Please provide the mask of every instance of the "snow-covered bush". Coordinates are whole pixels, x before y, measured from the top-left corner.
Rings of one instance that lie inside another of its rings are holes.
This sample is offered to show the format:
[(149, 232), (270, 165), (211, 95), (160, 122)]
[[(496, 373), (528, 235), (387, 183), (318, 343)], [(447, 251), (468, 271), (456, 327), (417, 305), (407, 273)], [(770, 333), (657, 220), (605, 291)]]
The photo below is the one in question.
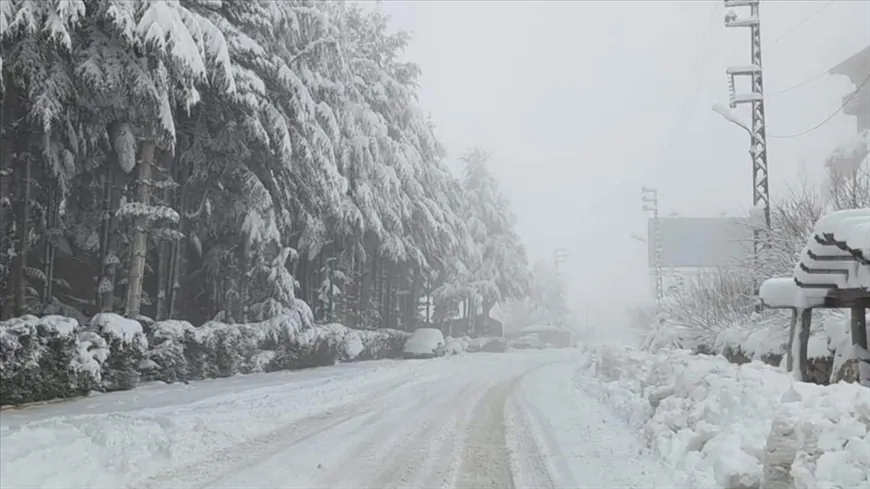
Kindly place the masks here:
[(189, 333), (193, 337), (193, 326), (185, 321), (169, 320), (156, 323), (148, 328), (148, 338), (149, 348), (145, 355), (146, 359), (155, 363), (158, 367), (143, 372), (144, 380), (161, 380), (167, 382), (174, 382), (189, 379), (189, 370), (185, 347), (185, 339)]
[(507, 349), (507, 343), (506, 339), (499, 337), (479, 337), (477, 338), (472, 338), (468, 340), (466, 351), (470, 353), (483, 352), (505, 352)]
[(859, 385), (842, 383), (826, 386), (794, 382), (785, 374), (760, 362), (736, 365), (719, 356), (696, 355), (686, 350), (660, 350), (654, 354), (615, 346), (587, 349), (577, 380), (581, 388), (594, 395), (643, 432), (648, 442), (669, 465), (695, 477), (695, 487), (716, 487), (728, 489), (765, 488), (824, 488), (856, 489), (868, 487), (870, 468), (870, 390)]
[[(100, 363), (106, 356), (92, 357), (88, 350), (92, 343), (79, 343), (77, 336), (78, 323), (74, 319), (58, 316), (46, 316), (39, 319), (31, 315), (0, 322), (0, 401), (0, 405), (16, 404), (82, 395), (100, 386)], [(95, 348), (105, 347), (105, 343), (97, 341)]]
[(467, 351), (470, 342), (470, 338), (466, 336), (458, 338), (448, 337), (446, 340), (446, 350), (447, 354), (452, 354), (454, 355), (461, 354)]
[(94, 316), (89, 323), (89, 329), (98, 334), (107, 342), (109, 349), (109, 354), (106, 360), (102, 365), (102, 387), (108, 391), (133, 389), (140, 381), (139, 364), (145, 357), (148, 345), (142, 326), (138, 321), (128, 319), (113, 313), (101, 313)]
[[(659, 348), (683, 348), (704, 353), (722, 353), (720, 335), (731, 329), (751, 329), (760, 324), (781, 331), (787, 331), (789, 321), (788, 314), (781, 311), (765, 310), (760, 313), (755, 312), (757, 283), (772, 277), (789, 276), (792, 272), (798, 252), (802, 249), (817, 220), (824, 214), (827, 204), (818, 189), (805, 185), (792, 190), (790, 195), (772, 204), (770, 210), (771, 227), (762, 234), (766, 245), (757, 258), (748, 255), (742, 262), (736, 262), (717, 269), (707, 269), (680, 277), (677, 283), (669, 288), (658, 310), (652, 313), (650, 328), (644, 328), (642, 344), (653, 352)], [(750, 213), (748, 226), (761, 226)], [(744, 352), (734, 352), (734, 358), (741, 359)]]
[(406, 333), (390, 330), (363, 331), (351, 329), (339, 324), (315, 325), (310, 308), (303, 301), (296, 301), (292, 310), (285, 307), (283, 314), (262, 322), (243, 324), (229, 324), (213, 321), (196, 328), (183, 321), (162, 321), (149, 328), (150, 347), (145, 356), (157, 366), (146, 374), (149, 380), (173, 381), (219, 377), (242, 374), (330, 365), (340, 361), (367, 360), (399, 356)]
[(401, 358), (405, 342), (410, 337), (410, 333), (392, 329), (381, 329), (377, 330), (356, 330), (362, 340), (363, 348), (362, 352), (358, 355), (358, 360), (369, 360), (385, 358)]

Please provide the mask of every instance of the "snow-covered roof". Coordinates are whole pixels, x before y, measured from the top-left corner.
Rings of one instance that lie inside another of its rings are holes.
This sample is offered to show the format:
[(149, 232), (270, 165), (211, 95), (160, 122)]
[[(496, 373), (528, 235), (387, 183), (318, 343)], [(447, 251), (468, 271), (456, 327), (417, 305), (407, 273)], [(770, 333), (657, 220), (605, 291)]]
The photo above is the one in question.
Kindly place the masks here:
[(765, 281), (758, 292), (763, 305), (774, 308), (797, 307), (801, 308), (814, 307), (824, 304), (825, 300), (831, 290), (864, 290), (870, 293), (870, 208), (831, 212), (818, 220), (811, 235), (801, 252), (791, 278), (773, 278)]

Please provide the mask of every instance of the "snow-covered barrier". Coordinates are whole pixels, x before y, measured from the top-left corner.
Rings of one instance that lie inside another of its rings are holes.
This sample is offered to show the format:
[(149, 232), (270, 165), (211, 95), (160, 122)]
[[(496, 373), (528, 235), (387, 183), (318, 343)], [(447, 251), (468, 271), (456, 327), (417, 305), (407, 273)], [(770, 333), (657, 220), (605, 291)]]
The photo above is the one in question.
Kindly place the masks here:
[(870, 482), (870, 390), (857, 384), (840, 383), (827, 386), (795, 382), (786, 374), (759, 362), (736, 365), (719, 356), (696, 355), (686, 350), (661, 350), (653, 354), (615, 346), (604, 346), (589, 350), (577, 378), (581, 388), (596, 396), (642, 432), (653, 448), (673, 468), (691, 475), (695, 486), (727, 489), (866, 488)]

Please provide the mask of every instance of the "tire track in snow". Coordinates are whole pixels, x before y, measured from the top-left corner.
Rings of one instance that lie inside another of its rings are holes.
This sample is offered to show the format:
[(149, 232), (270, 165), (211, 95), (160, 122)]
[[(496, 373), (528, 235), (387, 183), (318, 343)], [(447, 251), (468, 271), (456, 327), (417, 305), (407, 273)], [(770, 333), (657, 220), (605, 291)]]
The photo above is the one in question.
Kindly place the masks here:
[(428, 377), (410, 381), (406, 379), (392, 382), (380, 388), (372, 395), (366, 397), (361, 403), (355, 402), (317, 414), (293, 421), (261, 435), (217, 450), (206, 454), (203, 458), (192, 463), (182, 465), (135, 483), (127, 485), (128, 489), (189, 488), (211, 488), (218, 482), (234, 473), (268, 459), (269, 455), (286, 450), (299, 443), (361, 417), (376, 414), (385, 397), (395, 390), (407, 385), (427, 382)]

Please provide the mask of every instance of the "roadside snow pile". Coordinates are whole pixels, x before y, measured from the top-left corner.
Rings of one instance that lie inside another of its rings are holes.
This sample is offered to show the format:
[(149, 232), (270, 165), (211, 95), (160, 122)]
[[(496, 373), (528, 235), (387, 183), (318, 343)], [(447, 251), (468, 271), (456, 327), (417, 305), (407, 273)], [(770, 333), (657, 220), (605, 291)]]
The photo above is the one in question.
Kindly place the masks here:
[(690, 474), (697, 487), (733, 489), (777, 489), (812, 488), (866, 489), (870, 484), (870, 390), (855, 384), (843, 383), (827, 386), (793, 382), (788, 376), (762, 363), (734, 364), (719, 356), (696, 355), (684, 350), (661, 350), (654, 354), (615, 346), (601, 346), (587, 351), (578, 380), (581, 388), (596, 396), (645, 434), (646, 439), (663, 459), (676, 470)]

